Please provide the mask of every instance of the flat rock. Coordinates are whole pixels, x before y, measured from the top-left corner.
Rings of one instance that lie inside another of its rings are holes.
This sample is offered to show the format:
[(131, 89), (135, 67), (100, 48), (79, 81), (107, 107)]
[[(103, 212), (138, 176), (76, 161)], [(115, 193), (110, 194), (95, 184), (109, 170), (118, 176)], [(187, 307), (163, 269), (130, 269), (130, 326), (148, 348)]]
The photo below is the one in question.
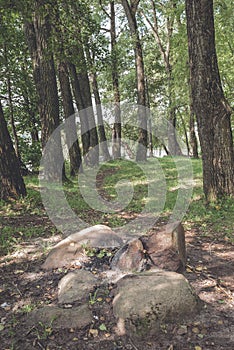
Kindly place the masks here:
[(57, 244), (50, 252), (46, 260), (42, 266), (43, 269), (48, 270), (54, 269), (70, 265), (75, 264), (80, 261), (83, 261), (88, 258), (83, 254), (83, 250), (84, 246), (88, 248), (117, 248), (124, 244), (122, 240), (112, 229), (107, 226), (103, 225), (96, 225), (80, 231), (76, 233), (72, 234)]
[(58, 285), (58, 300), (60, 304), (67, 304), (72, 303), (78, 301), (85, 301), (89, 299), (89, 294), (94, 288), (98, 283), (98, 278), (88, 271), (84, 270), (80, 270), (69, 273), (61, 279)]
[(40, 321), (44, 325), (49, 325), (54, 328), (58, 329), (75, 328), (84, 328), (92, 322), (92, 314), (87, 303), (75, 308), (66, 309), (55, 306), (46, 306), (42, 308), (32, 311), (28, 316), (26, 324), (30, 327), (32, 325), (38, 324)]
[(132, 336), (137, 337), (146, 337), (157, 333), (162, 323), (167, 322), (178, 322), (189, 316), (194, 317), (194, 314), (199, 311), (201, 305), (201, 301), (195, 294), (189, 283), (183, 275), (177, 273), (157, 270), (150, 270), (144, 272), (125, 276), (117, 282), (117, 291), (113, 301), (113, 311), (115, 316), (118, 320), (118, 324), (121, 325), (121, 333), (128, 333)]

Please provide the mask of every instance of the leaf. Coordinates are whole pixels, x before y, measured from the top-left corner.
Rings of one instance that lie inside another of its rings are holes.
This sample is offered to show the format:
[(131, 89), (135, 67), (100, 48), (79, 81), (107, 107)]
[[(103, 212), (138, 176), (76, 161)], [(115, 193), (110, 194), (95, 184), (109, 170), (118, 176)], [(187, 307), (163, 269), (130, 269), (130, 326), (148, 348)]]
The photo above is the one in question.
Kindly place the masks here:
[(219, 304), (224, 304), (225, 302), (225, 300), (221, 300), (223, 299), (219, 300), (218, 301)]
[(203, 271), (203, 267), (202, 266), (198, 266), (194, 269), (199, 272)]
[(195, 346), (195, 350), (201, 350), (203, 349), (199, 346)]
[(193, 327), (192, 330), (193, 333), (198, 334), (199, 332), (199, 328), (197, 327)]
[(89, 331), (90, 335), (94, 336), (92, 337), (97, 337), (98, 335), (98, 330), (96, 329), (90, 329)]
[(105, 324), (103, 322), (99, 327), (100, 330), (102, 331), (106, 331), (107, 329)]

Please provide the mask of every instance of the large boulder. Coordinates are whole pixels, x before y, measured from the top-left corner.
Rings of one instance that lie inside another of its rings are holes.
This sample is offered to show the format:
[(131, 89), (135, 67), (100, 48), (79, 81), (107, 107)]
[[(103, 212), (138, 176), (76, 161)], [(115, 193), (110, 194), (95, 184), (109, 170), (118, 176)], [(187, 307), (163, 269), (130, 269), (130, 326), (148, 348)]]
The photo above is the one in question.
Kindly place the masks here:
[(76, 263), (80, 261), (84, 261), (87, 257), (83, 253), (84, 247), (89, 248), (115, 248), (120, 247), (123, 243), (122, 239), (112, 230), (108, 226), (102, 225), (96, 225), (80, 231), (76, 233), (72, 234), (57, 244), (50, 252), (46, 260), (42, 266), (43, 269), (48, 270), (71, 265)]
[(118, 325), (121, 325), (121, 332), (130, 334), (131, 336), (138, 337), (136, 336), (145, 337), (157, 333), (161, 324), (169, 322), (177, 322), (189, 316), (194, 318), (194, 314), (200, 309), (201, 303), (200, 299), (197, 297), (189, 283), (183, 275), (177, 273), (157, 270), (150, 270), (144, 272), (125, 276), (117, 282), (117, 291), (113, 301), (113, 311), (115, 316), (118, 320)]
[(69, 273), (61, 279), (58, 285), (58, 300), (60, 304), (67, 304), (72, 303), (78, 301), (82, 302), (83, 301), (87, 301), (90, 293), (98, 283), (98, 278), (88, 271), (84, 270), (74, 271)]

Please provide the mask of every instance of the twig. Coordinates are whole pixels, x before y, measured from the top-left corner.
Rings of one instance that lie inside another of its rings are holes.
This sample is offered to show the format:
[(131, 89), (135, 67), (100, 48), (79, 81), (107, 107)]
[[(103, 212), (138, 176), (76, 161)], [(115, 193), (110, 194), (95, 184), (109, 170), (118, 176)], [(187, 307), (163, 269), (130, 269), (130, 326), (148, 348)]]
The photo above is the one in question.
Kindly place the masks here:
[(139, 348), (137, 348), (135, 344), (133, 342), (131, 338), (129, 338), (129, 340), (131, 344), (135, 350), (139, 350)]
[(35, 328), (35, 326), (32, 326), (26, 334), (27, 337)]
[(16, 284), (15, 283), (11, 283), (13, 287), (15, 287), (21, 297), (23, 295)]
[(46, 349), (39, 341), (37, 342), (39, 346), (42, 350), (46, 350)]

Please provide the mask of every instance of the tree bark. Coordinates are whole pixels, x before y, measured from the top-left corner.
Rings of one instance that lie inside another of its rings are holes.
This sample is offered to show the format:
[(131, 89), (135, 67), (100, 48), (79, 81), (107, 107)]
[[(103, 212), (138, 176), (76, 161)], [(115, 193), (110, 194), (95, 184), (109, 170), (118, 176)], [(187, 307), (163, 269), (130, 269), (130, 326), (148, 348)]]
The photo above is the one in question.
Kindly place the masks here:
[(21, 196), (26, 196), (26, 190), (24, 182), (20, 172), (20, 164), (15, 152), (9, 132), (7, 126), (4, 116), (2, 106), (0, 101), (0, 198), (4, 200), (9, 200), (7, 199), (13, 198), (17, 199)]
[(115, 1), (110, 1), (110, 13), (111, 13), (110, 17), (111, 31), (110, 30), (111, 38), (111, 47), (112, 69), (112, 83), (114, 95), (114, 114), (115, 118), (113, 126), (112, 137), (112, 153), (113, 159), (121, 158), (121, 119), (120, 98), (119, 83), (118, 64), (117, 51), (116, 32), (115, 9)]
[[(81, 153), (76, 128), (75, 113), (72, 96), (67, 66), (65, 62), (60, 62), (58, 66), (58, 72), (61, 92), (63, 108), (66, 121), (66, 126), (65, 130), (66, 136), (66, 140), (69, 151), (70, 165), (70, 175), (73, 176), (77, 175), (82, 170), (81, 166), (82, 162)], [(71, 139), (76, 141), (72, 143)]]
[(146, 109), (147, 105), (146, 100), (146, 90), (145, 77), (143, 55), (141, 41), (139, 35), (137, 23), (136, 18), (136, 12), (140, 1), (138, 0), (134, 1), (134, 0), (129, 1), (127, 0), (122, 0), (122, 4), (124, 8), (128, 21), (131, 34), (134, 41), (135, 60), (136, 70), (137, 85), (138, 101), (138, 115), (139, 129), (138, 146), (136, 156), (136, 161), (147, 161), (147, 116)]
[(186, 0), (187, 31), (188, 35), (191, 84), (191, 92), (194, 111), (197, 117), (198, 129), (202, 153), (203, 169), (203, 183), (205, 196), (208, 202), (216, 200), (220, 197), (234, 194), (234, 159), (233, 142), (230, 117), (231, 115), (231, 109), (227, 101), (224, 96), (219, 73), (215, 44), (215, 36), (213, 10), (213, 0)]
[(83, 156), (89, 152), (90, 142), (89, 127), (88, 120), (87, 116), (85, 112), (85, 106), (82, 97), (80, 83), (78, 79), (78, 77), (75, 65), (71, 63), (69, 63), (69, 72), (70, 74), (73, 93), (79, 113), (81, 128), (81, 136), (83, 152)]
[(108, 147), (105, 129), (102, 110), (101, 101), (98, 84), (97, 75), (95, 67), (95, 59), (91, 57), (91, 55), (88, 47), (87, 46), (86, 55), (89, 65), (91, 66), (90, 79), (93, 93), (95, 101), (96, 107), (98, 125), (99, 143), (100, 151), (104, 161), (107, 161), (111, 159)]
[(97, 111), (98, 128), (99, 136), (100, 150), (102, 155), (104, 159), (104, 161), (107, 161), (111, 159), (110, 154), (108, 149), (107, 140), (106, 136), (104, 123), (100, 96), (96, 72), (92, 72), (90, 76), (91, 76), (91, 80), (94, 97)]
[[(36, 8), (33, 20), (34, 21), (25, 23), (25, 33), (33, 63), (34, 73), (34, 79), (38, 96), (38, 106), (41, 122), (41, 140), (43, 151), (53, 131), (59, 126), (59, 105), (56, 75), (53, 56), (51, 52), (50, 42), (51, 36), (51, 28), (49, 18), (49, 14), (45, 12), (44, 1), (35, 1)], [(55, 138), (51, 144), (51, 151), (47, 153), (47, 161), (46, 173), (43, 174), (48, 180), (55, 181), (60, 180), (61, 176), (65, 181), (65, 169), (63, 165), (61, 173), (61, 163), (63, 163), (63, 158), (61, 142), (61, 138)]]
[(78, 72), (74, 64), (69, 65), (74, 96), (76, 101), (79, 113), (81, 125), (82, 142), (83, 148), (83, 152), (86, 161), (89, 165), (94, 166), (99, 163), (99, 156), (98, 137), (92, 104), (92, 101), (90, 87), (86, 64), (84, 56), (83, 49), (81, 49), (82, 64), (82, 72)]
[(189, 122), (190, 136), (190, 143), (192, 150), (192, 157), (196, 159), (200, 158), (199, 157), (198, 152), (198, 143), (195, 131), (195, 114), (194, 114), (192, 102), (190, 104), (190, 118)]

